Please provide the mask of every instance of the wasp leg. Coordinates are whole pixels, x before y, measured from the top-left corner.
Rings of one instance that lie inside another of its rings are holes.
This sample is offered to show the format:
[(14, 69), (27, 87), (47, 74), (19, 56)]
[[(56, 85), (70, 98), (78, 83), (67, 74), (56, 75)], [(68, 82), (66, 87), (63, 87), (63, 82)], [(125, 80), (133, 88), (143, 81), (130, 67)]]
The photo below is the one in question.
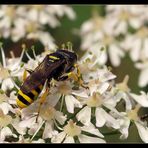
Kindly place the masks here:
[(32, 74), (33, 70), (29, 69), (26, 69), (26, 71), (30, 74)]
[(81, 77), (81, 74), (80, 69), (78, 65), (79, 64), (75, 64), (74, 66), (77, 70), (77, 73), (78, 77)]
[(24, 73), (23, 74), (23, 81), (25, 81), (27, 77), (27, 71), (30, 75), (33, 71), (29, 69), (25, 69)]
[(84, 82), (81, 76), (81, 72), (79, 67), (78, 64), (75, 64), (74, 66), (77, 70), (77, 74), (79, 86), (80, 84), (83, 88), (88, 89), (89, 89), (89, 87), (84, 85)]
[[(46, 87), (46, 89), (44, 93), (40, 96), (39, 105), (38, 111), (37, 114), (36, 121), (37, 123), (38, 119), (40, 112), (42, 104), (44, 103), (49, 93), (49, 87), (48, 86), (49, 82), (45, 82), (44, 87)], [(44, 88), (43, 87), (43, 89), (44, 89)]]
[(57, 79), (59, 81), (63, 81), (67, 79), (71, 78), (76, 82), (78, 82), (78, 84), (86, 89), (88, 89), (88, 87), (84, 85), (84, 83), (81, 77), (80, 70), (77, 70), (77, 74), (73, 73), (75, 72), (70, 72), (66, 74), (65, 74)]
[(68, 79), (68, 75), (63, 76), (59, 77), (58, 76), (57, 81), (63, 81), (67, 79)]
[(25, 81), (27, 77), (27, 73), (26, 68), (23, 74), (23, 81)]
[(57, 78), (56, 80), (59, 81), (63, 81), (69, 78), (72, 78), (76, 81), (78, 81), (78, 78), (75, 73), (71, 72), (70, 72), (68, 73), (67, 73), (63, 75), (62, 76)]

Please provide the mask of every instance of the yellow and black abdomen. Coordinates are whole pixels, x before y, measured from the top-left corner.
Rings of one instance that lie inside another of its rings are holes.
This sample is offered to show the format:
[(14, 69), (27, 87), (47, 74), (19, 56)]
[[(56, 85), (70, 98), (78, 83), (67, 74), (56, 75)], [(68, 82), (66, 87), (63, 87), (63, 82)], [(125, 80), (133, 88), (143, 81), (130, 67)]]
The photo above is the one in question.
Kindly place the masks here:
[(17, 99), (16, 101), (19, 108), (24, 108), (28, 106), (32, 103), (33, 103), (34, 99), (35, 101), (36, 99), (42, 90), (43, 86), (42, 84), (37, 87), (31, 90), (29, 91), (31, 92), (26, 93), (21, 90), (21, 88), (18, 92)]

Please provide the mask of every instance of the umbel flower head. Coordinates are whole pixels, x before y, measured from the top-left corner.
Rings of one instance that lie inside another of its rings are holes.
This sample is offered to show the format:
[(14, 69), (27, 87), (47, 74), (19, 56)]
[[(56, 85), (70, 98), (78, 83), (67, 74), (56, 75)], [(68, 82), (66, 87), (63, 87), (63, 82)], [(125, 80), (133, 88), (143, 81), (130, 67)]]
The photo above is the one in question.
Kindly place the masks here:
[[(116, 131), (120, 134), (119, 139), (126, 139), (129, 134), (129, 129), (134, 123), (143, 142), (148, 142), (147, 123), (139, 116), (138, 111), (143, 107), (148, 107), (147, 94), (141, 91), (141, 95), (134, 94), (128, 86), (129, 75), (127, 75), (122, 82), (116, 84), (115, 79), (116, 77), (106, 65), (102, 65), (97, 59), (99, 56), (94, 61), (92, 54), (87, 51), (82, 57), (77, 60), (77, 68), (74, 69), (73, 74), (74, 78), (70, 77), (63, 81), (57, 81), (54, 79), (50, 79), (50, 87), (48, 90), (47, 80), (44, 85), (40, 94), (31, 104), (22, 109), (19, 108), (16, 103), (17, 98), (17, 94), (25, 78), (26, 73), (24, 74), (25, 69), (29, 68), (32, 70), (39, 66), (38, 62), (42, 62), (46, 55), (53, 52), (52, 50), (45, 51), (39, 55), (34, 54), (36, 49), (32, 48), (34, 57), (30, 56), (24, 47), (20, 58), (13, 57), (13, 58), (6, 58), (2, 47), (1, 46), (2, 59), (0, 77), (0, 131), (0, 141), (3, 142), (32, 143), (104, 143), (108, 142), (103, 129), (107, 130), (110, 135), (115, 131)], [(25, 53), (28, 58), (27, 62), (21, 61)], [(123, 109), (120, 111), (119, 104), (123, 104)], [(11, 63), (12, 59), (16, 61), (16, 65)], [(98, 50), (103, 51), (99, 47)], [(30, 76), (28, 72), (26, 76)], [(7, 83), (3, 82), (7, 81)]]
[(21, 39), (25, 37), (27, 40), (31, 39), (39, 41), (45, 46), (49, 46), (49, 48), (54, 48), (56, 47), (54, 38), (52, 36), (48, 30), (46, 30), (46, 25), (50, 27), (50, 28), (54, 28), (61, 25), (60, 22), (60, 18), (64, 17), (62, 16), (67, 16), (70, 20), (74, 20), (76, 16), (73, 10), (70, 6), (64, 5), (1, 5), (0, 8), (0, 36), (5, 39), (10, 38), (13, 42), (17, 42)]
[(148, 10), (148, 5), (121, 5), (108, 5), (102, 8), (105, 13), (103, 14), (98, 10), (96, 6), (92, 6), (92, 16), (87, 20), (83, 22), (78, 33), (77, 33), (81, 38), (82, 42), (81, 43), (81, 49), (84, 51), (91, 52), (94, 57), (99, 55), (101, 53), (97, 50), (102, 46), (106, 48), (102, 54), (102, 55), (98, 61), (103, 65), (109, 60), (114, 67), (120, 66), (122, 58), (124, 58), (126, 54), (128, 54), (135, 66), (140, 72), (138, 83), (139, 87), (145, 87), (148, 83), (148, 77), (147, 79), (148, 72), (148, 68), (147, 64), (148, 58), (148, 26), (147, 28), (148, 20), (147, 12)]

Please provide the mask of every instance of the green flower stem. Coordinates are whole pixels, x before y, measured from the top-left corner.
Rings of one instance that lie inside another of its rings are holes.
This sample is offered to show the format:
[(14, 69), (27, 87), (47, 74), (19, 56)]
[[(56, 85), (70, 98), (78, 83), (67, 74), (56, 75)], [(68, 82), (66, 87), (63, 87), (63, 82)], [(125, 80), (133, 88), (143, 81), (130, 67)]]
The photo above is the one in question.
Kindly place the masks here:
[(106, 136), (107, 136), (119, 134), (121, 133), (117, 130), (114, 131), (102, 133), (104, 132), (101, 133)]

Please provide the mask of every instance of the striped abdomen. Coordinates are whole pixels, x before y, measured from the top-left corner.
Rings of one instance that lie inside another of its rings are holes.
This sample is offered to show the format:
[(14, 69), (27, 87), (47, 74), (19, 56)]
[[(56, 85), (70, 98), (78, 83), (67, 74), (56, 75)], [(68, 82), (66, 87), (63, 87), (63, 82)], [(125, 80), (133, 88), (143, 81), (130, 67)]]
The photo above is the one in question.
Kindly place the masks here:
[(42, 90), (43, 86), (42, 84), (40, 85), (34, 89), (30, 91), (30, 92), (26, 94), (20, 89), (18, 92), (17, 100), (16, 100), (18, 107), (23, 108), (24, 108), (30, 105), (38, 96)]

